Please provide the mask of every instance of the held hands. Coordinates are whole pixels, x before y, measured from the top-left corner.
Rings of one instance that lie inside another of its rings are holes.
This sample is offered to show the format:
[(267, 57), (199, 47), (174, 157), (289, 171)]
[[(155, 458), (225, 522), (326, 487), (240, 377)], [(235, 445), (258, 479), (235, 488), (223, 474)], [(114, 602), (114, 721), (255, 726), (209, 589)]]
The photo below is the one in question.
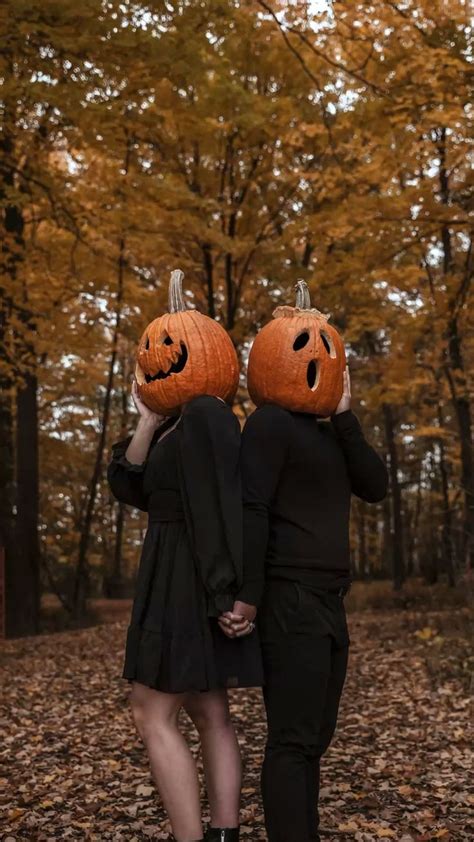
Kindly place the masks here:
[(349, 368), (346, 364), (346, 367), (343, 373), (343, 392), (340, 400), (336, 409), (334, 413), (336, 415), (350, 409), (351, 397), (351, 389)]
[(256, 607), (240, 601), (235, 601), (232, 611), (226, 612), (220, 616), (218, 621), (221, 629), (228, 637), (232, 638), (244, 636), (251, 633), (255, 626), (254, 622), (257, 611)]

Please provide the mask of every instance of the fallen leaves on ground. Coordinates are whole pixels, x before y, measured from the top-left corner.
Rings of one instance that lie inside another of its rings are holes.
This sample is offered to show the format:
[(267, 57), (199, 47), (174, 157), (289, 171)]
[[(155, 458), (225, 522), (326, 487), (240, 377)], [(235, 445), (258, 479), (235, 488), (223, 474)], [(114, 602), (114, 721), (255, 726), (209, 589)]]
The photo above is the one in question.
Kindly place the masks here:
[[(474, 839), (474, 826), (469, 824), (468, 772), (469, 768), (468, 697), (464, 673), (469, 649), (464, 634), (446, 634), (452, 618), (446, 613), (358, 613), (349, 618), (352, 642), (349, 674), (343, 698), (337, 735), (324, 761), (321, 797), (322, 842), (353, 840), (364, 842), (381, 839), (416, 842)], [(74, 840), (129, 842), (166, 839), (169, 829), (148, 770), (147, 758), (131, 722), (128, 703), (128, 683), (120, 679), (126, 623), (119, 622), (90, 629), (7, 642), (4, 648), (3, 706), (6, 717), (2, 750), (3, 842)], [(232, 711), (245, 761), (241, 838), (252, 840), (265, 840), (258, 778), (266, 732), (260, 690), (232, 691)], [(182, 723), (196, 758), (199, 754), (195, 731), (185, 715)]]

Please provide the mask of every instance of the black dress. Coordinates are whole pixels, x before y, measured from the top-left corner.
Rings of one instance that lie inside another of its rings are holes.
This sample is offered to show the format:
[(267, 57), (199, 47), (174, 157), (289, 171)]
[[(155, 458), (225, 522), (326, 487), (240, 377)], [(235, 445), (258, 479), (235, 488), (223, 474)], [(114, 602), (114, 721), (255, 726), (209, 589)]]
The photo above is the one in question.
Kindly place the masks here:
[(218, 626), (217, 619), (221, 612), (232, 609), (235, 596), (242, 586), (242, 512), (239, 471), (240, 430), (238, 422), (229, 407), (217, 398), (202, 395), (186, 405), (176, 427), (159, 440), (160, 436), (176, 422), (176, 417), (169, 419), (155, 432), (144, 465), (132, 465), (125, 456), (131, 436), (113, 445), (107, 476), (112, 492), (118, 500), (148, 512), (148, 526), (142, 549), (131, 619), (128, 629), (123, 677), (164, 692), (175, 693), (230, 687), (260, 686), (263, 682), (261, 657), (257, 631), (237, 639), (228, 639)]

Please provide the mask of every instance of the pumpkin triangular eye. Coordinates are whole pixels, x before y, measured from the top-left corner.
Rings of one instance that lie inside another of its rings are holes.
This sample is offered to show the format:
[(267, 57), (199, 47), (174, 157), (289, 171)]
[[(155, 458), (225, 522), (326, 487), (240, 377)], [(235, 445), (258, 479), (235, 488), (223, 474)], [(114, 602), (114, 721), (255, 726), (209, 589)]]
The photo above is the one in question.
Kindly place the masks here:
[(298, 351), (302, 349), (308, 343), (309, 339), (309, 335), (308, 331), (304, 331), (298, 335), (295, 340), (293, 344), (293, 350)]
[(160, 336), (158, 342), (159, 345), (163, 344), (168, 345), (168, 346), (173, 344), (173, 340), (166, 331), (163, 331)]
[(150, 345), (149, 336), (146, 337), (145, 349), (148, 350), (149, 350)]

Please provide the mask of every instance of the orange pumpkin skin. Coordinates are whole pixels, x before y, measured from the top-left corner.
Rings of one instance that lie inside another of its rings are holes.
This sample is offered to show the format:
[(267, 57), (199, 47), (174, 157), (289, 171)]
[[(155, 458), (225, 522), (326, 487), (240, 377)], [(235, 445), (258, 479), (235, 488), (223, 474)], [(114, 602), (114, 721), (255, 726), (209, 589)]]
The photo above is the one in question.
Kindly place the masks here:
[(186, 310), (181, 291), (182, 272), (178, 270), (172, 273), (170, 284), (170, 312), (157, 318), (148, 325), (139, 342), (135, 372), (139, 395), (148, 408), (161, 415), (173, 415), (185, 403), (201, 395), (210, 395), (222, 398), (229, 403), (233, 401), (239, 381), (239, 365), (237, 355), (230, 337), (219, 323), (195, 310)]
[(309, 294), (306, 284), (298, 282), (297, 307), (281, 306), (273, 312), (274, 320), (266, 325), (256, 336), (249, 356), (248, 369), (248, 388), (250, 396), (257, 406), (267, 403), (273, 403), (292, 411), (310, 413), (326, 417), (334, 413), (341, 398), (343, 390), (343, 374), (346, 364), (346, 358), (343, 340), (335, 328), (328, 324), (328, 316), (310, 307)]

